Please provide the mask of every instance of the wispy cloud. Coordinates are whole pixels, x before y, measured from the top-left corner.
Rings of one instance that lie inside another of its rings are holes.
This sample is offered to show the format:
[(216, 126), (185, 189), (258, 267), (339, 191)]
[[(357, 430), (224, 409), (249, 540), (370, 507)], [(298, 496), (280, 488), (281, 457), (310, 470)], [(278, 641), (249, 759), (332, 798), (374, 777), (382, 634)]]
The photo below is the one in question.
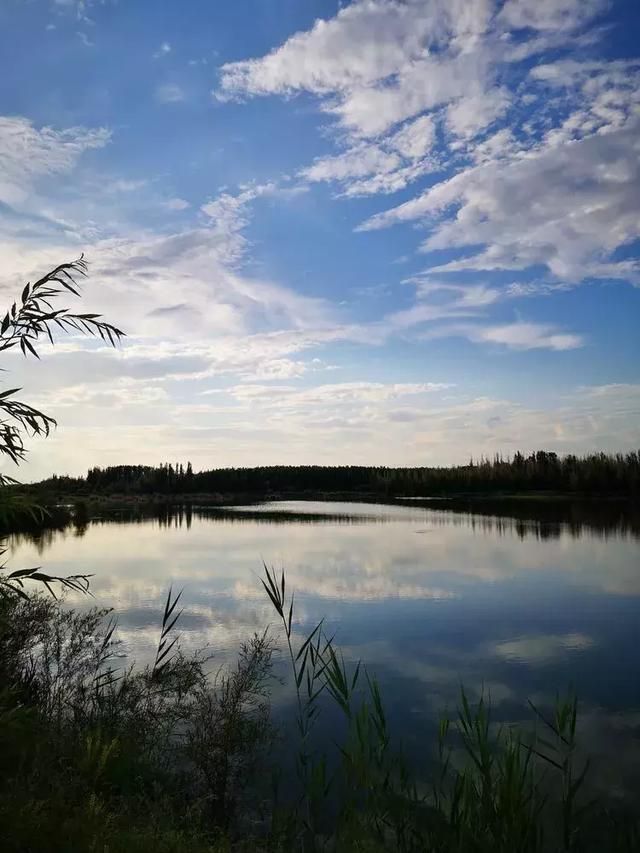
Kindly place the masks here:
[(473, 325), (459, 328), (460, 333), (466, 336), (472, 341), (498, 344), (513, 349), (527, 350), (534, 349), (548, 349), (558, 351), (574, 349), (584, 345), (584, 338), (579, 335), (566, 333), (559, 331), (553, 326), (537, 323), (515, 322), (501, 325), (477, 326)]
[(175, 83), (166, 83), (158, 86), (155, 91), (156, 100), (160, 103), (165, 104), (178, 103), (184, 101), (186, 98), (185, 92), (181, 86)]
[(348, 196), (366, 195), (395, 192), (425, 174), (438, 168), (438, 159), (428, 155), (435, 139), (435, 124), (430, 116), (422, 116), (404, 126), (396, 133), (378, 143), (355, 142), (342, 154), (320, 158), (300, 173), (302, 177), (312, 182), (334, 182), (342, 185), (344, 194)]
[(35, 181), (44, 176), (69, 173), (85, 151), (107, 146), (112, 134), (107, 128), (90, 129), (79, 127), (58, 130), (47, 126), (38, 128), (28, 118), (0, 116), (0, 200), (8, 204), (18, 203), (25, 198)]
[(175, 211), (182, 211), (187, 209), (191, 206), (189, 202), (182, 198), (178, 197), (175, 197), (162, 202), (164, 208), (168, 210)]
[(95, 44), (84, 31), (77, 31), (77, 35), (81, 42), (84, 46), (90, 48), (95, 46)]

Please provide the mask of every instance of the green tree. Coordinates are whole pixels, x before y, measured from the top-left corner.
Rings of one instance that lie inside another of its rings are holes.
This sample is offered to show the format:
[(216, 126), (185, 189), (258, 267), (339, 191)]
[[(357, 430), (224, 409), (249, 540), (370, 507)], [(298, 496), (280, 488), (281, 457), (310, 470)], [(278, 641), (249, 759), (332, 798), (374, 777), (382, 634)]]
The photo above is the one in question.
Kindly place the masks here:
[[(35, 282), (26, 284), (19, 299), (14, 301), (4, 316), (0, 325), (0, 353), (19, 348), (25, 357), (32, 356), (39, 359), (38, 348), (44, 338), (53, 344), (55, 333), (77, 332), (91, 336), (97, 336), (114, 347), (125, 333), (95, 313), (76, 313), (65, 307), (57, 307), (59, 297), (81, 296), (80, 283), (87, 274), (87, 263), (82, 256), (74, 261), (60, 264)], [(48, 435), (57, 422), (52, 416), (33, 407), (16, 396), (23, 390), (19, 387), (10, 387), (0, 391), (0, 456), (6, 457), (17, 466), (24, 461), (27, 453), (26, 438), (38, 435)], [(45, 583), (50, 590), (53, 582), (74, 588), (86, 588), (86, 576), (62, 578), (51, 576), (37, 569), (21, 569), (10, 573), (0, 572), (0, 592), (14, 592), (22, 595), (24, 581), (28, 579)], [(17, 481), (11, 476), (0, 473), (0, 513), (5, 521), (20, 512), (35, 512), (38, 508), (12, 489)]]

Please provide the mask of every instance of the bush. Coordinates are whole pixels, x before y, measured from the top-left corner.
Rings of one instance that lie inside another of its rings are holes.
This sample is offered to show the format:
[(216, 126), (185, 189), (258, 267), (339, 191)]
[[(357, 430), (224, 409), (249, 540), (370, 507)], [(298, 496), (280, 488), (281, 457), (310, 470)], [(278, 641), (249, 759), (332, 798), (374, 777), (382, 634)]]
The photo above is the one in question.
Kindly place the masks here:
[(169, 598), (158, 655), (153, 666), (121, 671), (114, 666), (120, 653), (109, 612), (95, 608), (85, 612), (64, 609), (58, 602), (38, 596), (25, 599), (6, 596), (0, 599), (0, 679), (4, 686), (0, 698), (0, 819), (5, 851), (215, 850), (231, 824), (234, 803), (239, 802), (252, 765), (258, 761), (270, 735), (267, 686), (273, 649), (267, 635), (255, 636), (241, 648), (237, 666), (210, 679), (206, 671), (208, 658), (200, 653), (187, 658), (169, 637), (177, 600)]

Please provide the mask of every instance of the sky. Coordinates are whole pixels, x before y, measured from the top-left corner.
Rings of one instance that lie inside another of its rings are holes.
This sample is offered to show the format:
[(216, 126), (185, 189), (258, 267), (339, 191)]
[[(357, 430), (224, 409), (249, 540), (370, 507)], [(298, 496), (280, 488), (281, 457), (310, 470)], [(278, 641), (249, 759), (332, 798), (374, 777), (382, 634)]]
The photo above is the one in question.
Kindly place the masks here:
[(3, 0), (0, 11), (0, 296), (8, 306), (27, 281), (84, 252), (91, 268), (78, 310), (99, 311), (128, 334), (117, 351), (92, 340), (68, 336), (42, 348), (42, 361), (4, 354), (5, 384), (22, 386), (24, 399), (56, 417), (59, 426), (48, 439), (33, 439), (21, 479), (82, 472), (94, 465), (192, 460), (194, 468), (274, 464), (441, 465), (541, 448), (560, 453), (631, 450), (640, 444), (640, 17), (635, 0), (74, 0)]

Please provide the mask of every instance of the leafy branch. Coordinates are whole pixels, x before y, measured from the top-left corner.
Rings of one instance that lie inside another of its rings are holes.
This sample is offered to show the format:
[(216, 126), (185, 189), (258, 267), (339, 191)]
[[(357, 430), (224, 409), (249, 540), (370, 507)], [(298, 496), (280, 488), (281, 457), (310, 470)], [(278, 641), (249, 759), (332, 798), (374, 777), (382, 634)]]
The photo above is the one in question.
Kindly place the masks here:
[[(55, 332), (72, 333), (97, 337), (114, 347), (126, 333), (103, 319), (99, 313), (77, 313), (65, 307), (55, 308), (55, 300), (61, 296), (81, 296), (81, 280), (86, 277), (88, 266), (82, 254), (77, 260), (60, 264), (33, 283), (28, 282), (22, 291), (20, 299), (13, 302), (0, 323), (0, 353), (19, 347), (24, 356), (32, 355), (39, 359), (38, 347), (44, 337), (53, 345)], [(25, 436), (48, 435), (57, 422), (53, 417), (14, 397), (23, 389), (17, 387), (0, 391), (0, 457), (5, 456), (17, 466), (26, 458)], [(41, 581), (53, 595), (52, 583), (57, 583), (63, 588), (81, 592), (88, 592), (89, 575), (80, 575), (63, 578), (46, 574), (39, 567), (0, 574), (0, 594), (7, 591), (24, 596), (24, 580)], [(15, 493), (4, 491), (0, 502), (3, 516), (27, 512), (44, 511), (34, 505), (29, 506), (24, 497)], [(18, 482), (11, 476), (0, 473), (0, 488), (14, 485)]]
[(51, 300), (68, 293), (80, 297), (80, 279), (86, 277), (89, 268), (82, 254), (77, 260), (59, 265), (34, 283), (27, 283), (22, 292), (20, 302), (14, 302), (5, 315), (0, 326), (0, 352), (18, 346), (24, 354), (30, 353), (39, 358), (35, 344), (45, 335), (51, 343), (55, 342), (52, 334), (56, 327), (66, 333), (75, 331), (92, 336), (98, 336), (113, 346), (125, 335), (123, 331), (101, 319), (101, 314), (89, 313), (75, 313), (66, 308), (55, 309)]

